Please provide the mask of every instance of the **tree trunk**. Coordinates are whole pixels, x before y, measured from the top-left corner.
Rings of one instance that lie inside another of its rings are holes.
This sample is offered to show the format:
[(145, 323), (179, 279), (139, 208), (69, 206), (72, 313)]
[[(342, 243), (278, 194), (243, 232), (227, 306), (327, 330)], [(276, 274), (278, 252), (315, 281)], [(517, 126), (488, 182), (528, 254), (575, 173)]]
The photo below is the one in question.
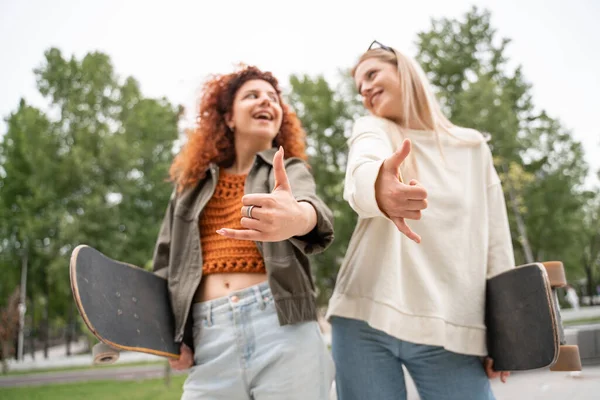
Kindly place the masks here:
[(2, 368), (2, 374), (7, 374), (8, 372), (8, 364), (6, 358), (8, 354), (6, 350), (6, 344), (4, 341), (0, 340), (0, 361)]
[[(598, 262), (600, 262), (600, 250), (598, 250), (598, 246), (600, 243), (600, 234), (596, 233), (590, 241), (590, 257), (589, 262), (584, 264), (586, 268), (586, 273), (588, 281), (587, 283), (589, 292), (591, 297), (591, 304), (593, 305), (597, 304), (595, 303), (594, 298), (596, 294), (600, 295), (596, 290), (596, 274), (594, 274), (594, 267), (598, 267)], [(597, 282), (600, 283), (600, 280)]]
[(590, 305), (594, 305), (594, 296), (595, 292), (594, 288), (593, 269), (592, 265), (586, 263), (584, 266), (586, 277), (587, 282), (586, 283), (586, 289), (587, 293), (586, 293), (590, 298)]
[(50, 306), (49, 304), (50, 300), (49, 285), (48, 280), (47, 273), (48, 272), (44, 271), (44, 277), (43, 281), (44, 289), (44, 296), (45, 300), (44, 302), (42, 331), (43, 341), (44, 359), (48, 359), (49, 343), (49, 310)]
[(18, 336), (19, 322), (17, 322), (17, 329), (14, 331), (18, 333), (16, 334), (14, 337), (13, 342), (14, 350), (15, 348), (14, 354), (14, 358), (16, 361), (20, 361), (19, 360), (18, 348), (19, 340)]
[(70, 301), (68, 321), (66, 328), (66, 354), (67, 356), (71, 356), (71, 344), (73, 339), (73, 335), (74, 313), (74, 303)]
[(30, 345), (29, 344), (31, 355), (32, 360), (35, 360), (35, 342), (36, 332), (35, 309), (35, 301), (32, 299), (30, 299), (30, 306), (31, 310), (30, 315), (31, 316), (30, 323), (29, 341)]
[(43, 339), (43, 343), (44, 359), (48, 359), (49, 343), (49, 324), (48, 311), (49, 307), (48, 302), (45, 303), (43, 313), (42, 330), (41, 334)]
[(534, 259), (533, 255), (528, 239), (526, 230), (526, 226), (524, 222), (521, 214), (518, 208), (517, 198), (513, 188), (510, 182), (509, 175), (509, 171), (507, 165), (504, 163), (502, 167), (507, 177), (506, 182), (506, 186), (508, 190), (509, 198), (512, 209), (514, 214), (518, 232), (521, 238), (521, 242), (525, 258), (526, 263), (533, 263)]
[(25, 325), (26, 301), (27, 297), (26, 294), (27, 282), (28, 256), (27, 247), (25, 247), (22, 256), (21, 279), (20, 293), (19, 310), (19, 324), (17, 336), (18, 340), (16, 349), (17, 356), (17, 360), (23, 361), (24, 351), (24, 345), (25, 335), (24, 337)]

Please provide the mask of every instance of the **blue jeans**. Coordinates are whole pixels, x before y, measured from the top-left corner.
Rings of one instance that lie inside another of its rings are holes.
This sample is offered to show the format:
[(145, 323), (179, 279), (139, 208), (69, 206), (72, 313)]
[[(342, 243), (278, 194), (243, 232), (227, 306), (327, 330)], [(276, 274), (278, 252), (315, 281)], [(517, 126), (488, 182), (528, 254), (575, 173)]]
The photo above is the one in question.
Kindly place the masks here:
[(400, 340), (373, 328), (363, 321), (338, 317), (331, 317), (333, 358), (336, 366), (336, 385), (338, 400), (405, 400), (407, 396), (403, 368), (404, 365), (413, 379), (422, 400), (494, 400), (490, 383), (484, 371), (480, 358), (450, 352), (440, 347), (416, 344)]
[(182, 399), (225, 400), (262, 400), (301, 399), (328, 400), (334, 377), (334, 365), (316, 321), (305, 322), (293, 325), (280, 326), (277, 318), (273, 297), (267, 283), (263, 283), (218, 299), (193, 305), (194, 330), (194, 356), (195, 364), (184, 384)]

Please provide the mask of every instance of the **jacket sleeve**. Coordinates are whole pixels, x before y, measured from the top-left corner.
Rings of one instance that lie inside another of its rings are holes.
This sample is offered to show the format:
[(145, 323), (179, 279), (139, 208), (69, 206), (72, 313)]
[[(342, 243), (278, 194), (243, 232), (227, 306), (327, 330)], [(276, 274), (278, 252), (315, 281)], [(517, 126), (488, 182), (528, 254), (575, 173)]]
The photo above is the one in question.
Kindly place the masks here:
[(304, 201), (310, 203), (316, 211), (317, 219), (317, 223), (314, 229), (309, 233), (303, 236), (290, 238), (291, 243), (307, 255), (321, 253), (334, 241), (333, 214), (329, 207), (316, 195), (316, 185), (313, 177), (304, 161), (297, 159), (290, 159), (286, 166), (286, 171), (292, 190), (293, 195), (297, 201)]
[(171, 234), (176, 195), (175, 190), (171, 196), (165, 213), (154, 249), (152, 265), (154, 273), (168, 280), (168, 276), (171, 242)]
[(491, 153), (486, 144), (487, 172), (487, 191), (486, 195), (487, 201), (488, 227), (488, 243), (487, 276), (488, 278), (492, 277), (515, 266), (515, 262), (510, 229), (508, 217), (504, 195), (501, 183), (493, 164)]
[(355, 122), (352, 134), (348, 142), (349, 149), (347, 166), (344, 187), (344, 198), (360, 218), (387, 217), (380, 209), (376, 201), (375, 184), (381, 167), (386, 158), (393, 154), (393, 149), (386, 133), (376, 122), (372, 117), (362, 117)]

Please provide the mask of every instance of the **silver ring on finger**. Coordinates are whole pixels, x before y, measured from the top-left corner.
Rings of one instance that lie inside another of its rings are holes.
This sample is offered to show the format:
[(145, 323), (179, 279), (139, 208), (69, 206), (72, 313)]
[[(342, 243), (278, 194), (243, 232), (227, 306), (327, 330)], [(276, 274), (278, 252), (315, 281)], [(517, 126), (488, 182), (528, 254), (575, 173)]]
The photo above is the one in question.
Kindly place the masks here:
[(247, 209), (247, 217), (253, 219), (252, 214), (252, 210), (255, 206), (254, 205), (250, 205)]

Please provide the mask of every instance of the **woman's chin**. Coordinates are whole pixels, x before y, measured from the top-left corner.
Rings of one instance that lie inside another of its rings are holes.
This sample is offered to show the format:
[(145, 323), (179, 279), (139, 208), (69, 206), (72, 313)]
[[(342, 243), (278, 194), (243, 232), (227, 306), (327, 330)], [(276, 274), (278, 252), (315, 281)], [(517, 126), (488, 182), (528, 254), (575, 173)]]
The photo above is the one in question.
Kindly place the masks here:
[(390, 105), (385, 102), (380, 103), (382, 104), (377, 104), (373, 109), (373, 114), (380, 117), (388, 119), (394, 121), (398, 121), (399, 119), (398, 111), (396, 107), (390, 107)]
[(269, 149), (273, 141), (277, 134), (269, 130), (255, 130), (244, 135), (244, 140), (253, 144), (254, 145), (258, 145), (264, 143)]

